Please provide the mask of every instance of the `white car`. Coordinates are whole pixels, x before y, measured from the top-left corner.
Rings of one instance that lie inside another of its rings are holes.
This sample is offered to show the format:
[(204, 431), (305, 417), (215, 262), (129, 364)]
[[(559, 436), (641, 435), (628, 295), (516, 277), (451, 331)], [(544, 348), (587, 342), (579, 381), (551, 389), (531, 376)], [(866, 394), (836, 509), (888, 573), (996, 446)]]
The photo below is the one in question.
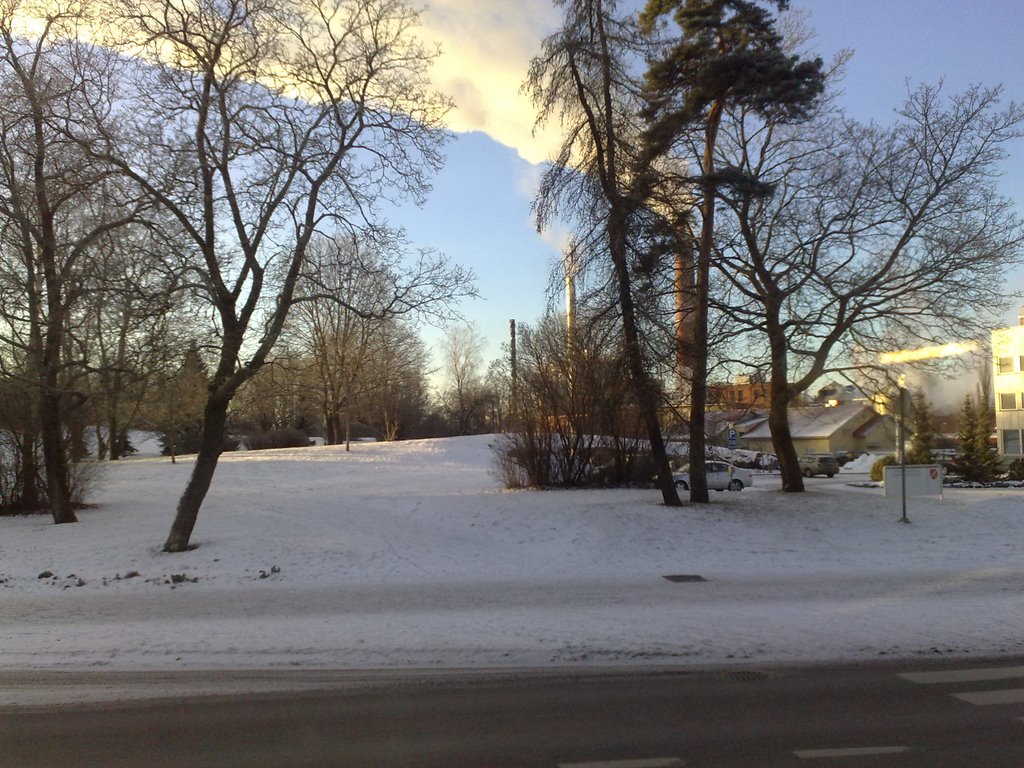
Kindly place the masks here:
[[(726, 490), (739, 491), (753, 484), (753, 474), (750, 470), (734, 466), (725, 462), (711, 460), (705, 463), (707, 485), (709, 489), (720, 491)], [(688, 465), (679, 473), (674, 474), (673, 479), (676, 487), (689, 491), (690, 483), (689, 466)]]

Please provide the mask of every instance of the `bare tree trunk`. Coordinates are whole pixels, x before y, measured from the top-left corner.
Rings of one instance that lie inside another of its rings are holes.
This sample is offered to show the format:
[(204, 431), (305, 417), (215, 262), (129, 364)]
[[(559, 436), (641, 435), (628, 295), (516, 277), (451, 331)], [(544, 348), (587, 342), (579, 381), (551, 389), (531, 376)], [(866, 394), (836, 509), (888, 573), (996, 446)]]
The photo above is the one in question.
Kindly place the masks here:
[(693, 364), (689, 433), (690, 488), (690, 500), (696, 503), (709, 502), (705, 465), (706, 439), (706, 407), (709, 341), (708, 324), (710, 297), (710, 270), (714, 231), (715, 187), (711, 178), (714, 171), (714, 151), (723, 108), (719, 101), (711, 106), (707, 121), (702, 172), (705, 177), (702, 206), (702, 223), (697, 260), (694, 333), (692, 358)]
[(779, 384), (773, 375), (768, 423), (772, 438), (773, 449), (779, 462), (782, 479), (782, 490), (786, 492), (802, 492), (804, 488), (803, 479), (788, 420), (788, 386), (784, 380)]
[(96, 441), (96, 460), (101, 462), (106, 460), (108, 444), (106, 439), (104, 439), (103, 428), (101, 424), (97, 423), (93, 429)]
[(188, 484), (178, 503), (176, 516), (164, 548), (164, 552), (182, 552), (187, 549), (201, 505), (210, 487), (218, 461), (223, 449), (228, 407), (231, 399), (211, 396), (205, 407), (201, 441), (194, 468)]
[(334, 445), (338, 444), (340, 440), (339, 436), (340, 434), (337, 411), (330, 407), (325, 409), (324, 415), (325, 429), (325, 445)]
[(37, 483), (38, 469), (36, 450), (36, 436), (33, 431), (28, 430), (22, 435), (20, 447), (20, 456), (19, 479), (17, 490), (19, 508), (24, 511), (37, 510), (42, 506), (42, 501), (39, 495), (39, 487)]
[(640, 342), (627, 260), (625, 223), (621, 211), (613, 209), (609, 216), (608, 231), (610, 250), (617, 278), (626, 359), (634, 392), (648, 436), (651, 454), (664, 504), (668, 506), (680, 506), (681, 502), (674, 484), (658, 415), (659, 400), (655, 385), (647, 371)]
[(778, 460), (782, 479), (782, 490), (786, 492), (803, 492), (804, 485), (796, 450), (792, 438), (788, 417), (789, 404), (794, 395), (789, 383), (788, 356), (788, 343), (783, 329), (779, 322), (778, 308), (770, 304), (766, 306), (767, 316), (766, 329), (771, 353), (770, 394), (769, 416), (768, 423), (772, 439), (773, 450)]
[(55, 524), (73, 523), (77, 522), (71, 499), (68, 467), (63, 436), (63, 428), (59, 403), (60, 396), (54, 380), (53, 387), (47, 387), (40, 393), (39, 404), (40, 431), (47, 486), (47, 492), (52, 516)]
[(688, 382), (692, 375), (693, 366), (694, 314), (694, 302), (695, 290), (693, 253), (687, 240), (687, 248), (680, 246), (676, 251), (674, 263), (675, 340), (677, 404), (681, 406), (689, 399)]

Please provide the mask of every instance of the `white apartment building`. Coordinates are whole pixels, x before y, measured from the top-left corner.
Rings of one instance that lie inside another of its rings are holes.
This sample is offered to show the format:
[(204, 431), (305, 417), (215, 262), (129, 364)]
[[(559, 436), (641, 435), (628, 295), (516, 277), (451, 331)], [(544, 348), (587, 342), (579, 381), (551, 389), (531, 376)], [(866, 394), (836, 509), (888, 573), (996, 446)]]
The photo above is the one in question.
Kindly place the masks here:
[(992, 331), (993, 368), (993, 388), (996, 411), (996, 428), (1000, 454), (1011, 459), (1024, 456), (1024, 307), (1020, 308), (1019, 326)]

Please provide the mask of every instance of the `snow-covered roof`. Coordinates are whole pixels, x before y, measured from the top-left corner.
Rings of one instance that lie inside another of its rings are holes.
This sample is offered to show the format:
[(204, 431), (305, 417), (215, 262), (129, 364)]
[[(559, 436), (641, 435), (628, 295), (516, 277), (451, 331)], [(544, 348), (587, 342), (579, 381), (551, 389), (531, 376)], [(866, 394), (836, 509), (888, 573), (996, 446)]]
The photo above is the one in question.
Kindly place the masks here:
[[(830, 407), (822, 406), (790, 407), (788, 412), (790, 428), (793, 438), (800, 439), (827, 438), (843, 427), (856, 420), (869, 421), (877, 415), (871, 408), (859, 403), (851, 403)], [(770, 439), (771, 436), (767, 421), (747, 432), (744, 437), (750, 439)]]

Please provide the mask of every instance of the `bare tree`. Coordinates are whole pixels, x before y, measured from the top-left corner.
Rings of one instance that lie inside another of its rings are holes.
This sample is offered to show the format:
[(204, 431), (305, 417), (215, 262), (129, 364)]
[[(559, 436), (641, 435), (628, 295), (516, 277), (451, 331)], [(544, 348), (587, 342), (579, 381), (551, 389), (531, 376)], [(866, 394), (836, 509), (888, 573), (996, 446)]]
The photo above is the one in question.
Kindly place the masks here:
[(379, 326), (381, 342), (368, 370), (369, 376), (379, 382), (379, 386), (373, 390), (360, 409), (361, 419), (386, 440), (394, 440), (410, 434), (424, 418), (427, 410), (427, 379), (430, 363), (428, 350), (416, 330), (409, 324), (393, 319)]
[(127, 0), (119, 4), (121, 29), (132, 51), (142, 50), (147, 66), (136, 69), (138, 79), (123, 105), (122, 118), (132, 123), (139, 141), (133, 146), (112, 138), (96, 155), (122, 172), (175, 219), (190, 241), (189, 262), (194, 286), (215, 313), (219, 335), (217, 359), (211, 371), (200, 450), (164, 550), (185, 551), (221, 452), (229, 404), (240, 386), (265, 364), (291, 309), (310, 243), (318, 231), (350, 231), (370, 219), (380, 196), (422, 196), (430, 172), (441, 165), (442, 122), (450, 101), (430, 90), (425, 73), (434, 55), (411, 36), (418, 15), (400, 0), (232, 0), (158, 1), (141, 5)]
[(447, 330), (442, 346), (442, 350), (447, 387), (443, 397), (446, 408), (460, 434), (474, 434), (479, 432), (485, 418), (485, 401), (483, 381), (483, 371), (484, 361), (483, 352), (485, 340), (476, 325), (469, 323), (452, 324)]
[(653, 467), (643, 437), (643, 424), (627, 378), (623, 376), (624, 364), (620, 329), (609, 319), (587, 317), (574, 334), (577, 346), (567, 345), (567, 322), (562, 316), (548, 315), (535, 328), (523, 327), (519, 337), (519, 405), (515, 427), (507, 432), (495, 449), (503, 478), (508, 486), (575, 486), (633, 481), (650, 483)]
[(575, 216), (601, 234), (601, 247), (593, 253), (607, 258), (611, 265), (628, 373), (645, 426), (664, 503), (675, 507), (681, 504), (673, 480), (659, 421), (660, 391), (645, 359), (633, 285), (630, 243), (635, 234), (634, 218), (643, 204), (637, 197), (635, 144), (638, 137), (639, 94), (637, 73), (631, 70), (642, 56), (643, 44), (632, 18), (617, 18), (615, 0), (556, 0), (565, 10), (562, 28), (544, 41), (541, 54), (532, 61), (527, 85), (539, 110), (539, 121), (560, 118), (565, 138), (560, 153), (544, 176), (536, 204), (538, 224), (543, 227), (555, 215)]
[[(65, 441), (68, 408), (80, 406), (83, 398), (68, 385), (68, 328), (85, 284), (84, 267), (102, 237), (138, 218), (140, 204), (134, 193), (67, 137), (72, 134), (86, 143), (101, 131), (113, 132), (103, 105), (112, 79), (111, 57), (103, 51), (77, 42), (77, 32), (86, 19), (83, 7), (74, 4), (57, 9), (6, 2), (0, 6), (0, 89), (5, 107), (0, 113), (0, 236), (5, 281), (17, 299), (7, 306), (6, 342), (21, 350), (25, 363), (23, 372), (34, 388), (49, 504), (55, 523), (75, 522)], [(36, 15), (41, 25), (31, 35), (18, 33), (21, 18)]]
[(830, 115), (797, 131), (746, 113), (738, 114), (722, 146), (721, 160), (775, 190), (770, 199), (737, 191), (725, 197), (733, 220), (723, 226), (719, 241), (721, 275), (732, 283), (734, 299), (721, 309), (758, 338), (770, 361), (770, 425), (787, 492), (804, 490), (788, 426), (788, 405), (824, 374), (875, 368), (880, 352), (984, 335), (987, 310), (1001, 306), (1007, 269), (1019, 263), (1024, 245), (1024, 230), (1011, 202), (997, 193), (996, 180), (1007, 142), (1024, 134), (1024, 109), (1017, 105), (999, 108), (1000, 89), (976, 87), (947, 98), (939, 86), (921, 86), (910, 93), (893, 126), (859, 125)]
[[(421, 252), (415, 260), (407, 259), (400, 233), (387, 232), (385, 237), (349, 237), (317, 240), (297, 290), (298, 305), (290, 323), (289, 340), (313, 361), (328, 444), (348, 443), (350, 423), (354, 409), (375, 410), (373, 401), (406, 376), (408, 363), (419, 368), (418, 341), (413, 333), (406, 333), (401, 326), (425, 318), (439, 321), (450, 316), (455, 299), (475, 294), (469, 273), (428, 252)], [(385, 434), (394, 434), (394, 424), (384, 428)], [(409, 350), (400, 349), (408, 341)]]
[(97, 458), (115, 460), (123, 456), (128, 444), (127, 430), (135, 426), (141, 410), (163, 374), (164, 361), (173, 357), (176, 333), (171, 326), (187, 326), (185, 303), (176, 291), (178, 276), (166, 269), (168, 243), (152, 228), (137, 226), (123, 228), (105, 237), (93, 248), (79, 284), (83, 294), (68, 333), (71, 361), (83, 369), (87, 377), (87, 417), (94, 428)]

